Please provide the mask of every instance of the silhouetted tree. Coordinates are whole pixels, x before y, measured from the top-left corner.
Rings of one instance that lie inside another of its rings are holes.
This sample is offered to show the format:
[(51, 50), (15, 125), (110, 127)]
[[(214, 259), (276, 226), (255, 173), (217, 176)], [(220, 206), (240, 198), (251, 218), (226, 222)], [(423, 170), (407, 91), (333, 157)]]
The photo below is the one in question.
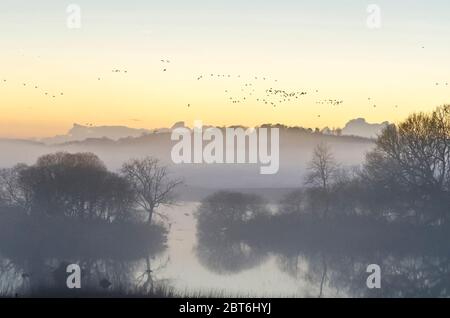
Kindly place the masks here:
[(280, 212), (284, 214), (294, 214), (298, 215), (302, 213), (305, 209), (305, 193), (302, 189), (298, 189), (298, 190), (293, 191), (284, 196), (280, 202), (279, 203), (280, 208)]
[(57, 215), (87, 219), (103, 219), (112, 221), (118, 217), (122, 218), (130, 209), (134, 200), (134, 193), (132, 188), (125, 179), (116, 174), (109, 172), (99, 158), (91, 153), (78, 153), (72, 154), (61, 152), (45, 155), (39, 158), (33, 166), (17, 166), (11, 170), (4, 170), (0, 179), (3, 190), (2, 193), (8, 193), (7, 199), (17, 205), (26, 208), (32, 215)]
[(169, 178), (167, 167), (161, 165), (157, 159), (151, 157), (147, 157), (142, 159), (133, 159), (123, 164), (121, 172), (125, 179), (131, 184), (136, 195), (136, 204), (148, 213), (148, 223), (152, 223), (153, 215), (157, 214), (164, 218), (164, 216), (160, 214), (155, 210), (161, 205), (172, 205), (175, 201), (174, 191), (176, 187), (182, 183), (181, 180), (175, 179), (173, 180)]
[(264, 216), (269, 214), (266, 204), (262, 198), (256, 195), (225, 191), (219, 191), (205, 198), (202, 202), (196, 213), (198, 233), (202, 236), (210, 237), (211, 235), (215, 237), (220, 236), (224, 236), (232, 230), (243, 225), (259, 216)]
[[(367, 159), (364, 168), (364, 177), (373, 185), (387, 198), (408, 203), (409, 207), (413, 206), (417, 207), (414, 212), (418, 222), (432, 223), (436, 222), (440, 223), (449, 218), (450, 214), (448, 212), (450, 205), (450, 104), (438, 108), (430, 114), (420, 113), (410, 115), (407, 119), (398, 125), (391, 125), (385, 128), (377, 141), (376, 149), (367, 155)], [(433, 209), (433, 206), (442, 208)], [(411, 214), (410, 208), (407, 213)]]
[(331, 185), (333, 178), (338, 166), (328, 145), (321, 143), (314, 149), (313, 155), (308, 167), (309, 172), (306, 179), (306, 184), (318, 187), (327, 192)]
[(329, 194), (333, 179), (337, 170), (338, 166), (328, 145), (321, 143), (314, 149), (313, 155), (308, 167), (309, 174), (308, 172), (305, 183), (312, 186), (314, 190), (309, 191), (311, 196), (320, 196), (315, 199), (324, 200), (325, 206), (323, 214), (327, 216), (329, 208)]
[(30, 207), (30, 199), (28, 196), (28, 191), (24, 190), (24, 185), (20, 181), (20, 174), (28, 167), (24, 164), (18, 164), (12, 168), (0, 169), (0, 204), (8, 206), (16, 206), (21, 208), (28, 212)]

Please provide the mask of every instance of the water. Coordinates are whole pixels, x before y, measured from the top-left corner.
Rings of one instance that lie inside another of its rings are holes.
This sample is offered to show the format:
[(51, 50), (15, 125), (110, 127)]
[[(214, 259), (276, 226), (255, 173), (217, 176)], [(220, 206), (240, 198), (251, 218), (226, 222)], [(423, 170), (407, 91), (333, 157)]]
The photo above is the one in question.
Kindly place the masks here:
[(172, 225), (168, 240), (168, 249), (164, 256), (170, 258), (170, 262), (157, 274), (161, 279), (168, 280), (175, 289), (182, 292), (218, 292), (233, 296), (245, 296), (296, 297), (310, 296), (319, 293), (318, 287), (303, 280), (294, 278), (281, 270), (278, 258), (274, 255), (268, 255), (249, 268), (238, 269), (233, 272), (219, 273), (214, 272), (215, 269), (210, 269), (199, 260), (196, 251), (198, 244), (196, 236), (196, 222), (193, 214), (200, 203), (184, 203), (183, 205), (167, 209), (167, 214), (171, 217)]
[[(338, 251), (304, 247), (300, 250), (297, 243), (293, 242), (281, 247), (249, 246), (245, 243), (239, 242), (224, 246), (216, 245), (210, 242), (198, 242), (196, 235), (196, 223), (193, 215), (200, 203), (188, 203), (166, 210), (173, 222), (168, 241), (167, 255), (171, 261), (157, 275), (168, 281), (178, 292), (199, 292), (206, 295), (217, 292), (227, 296), (280, 297), (450, 297), (450, 257), (447, 253), (429, 248), (400, 251), (395, 249), (383, 250), (346, 249)], [(379, 264), (381, 269), (382, 289), (369, 289), (367, 285), (367, 267), (371, 264)]]
[[(114, 291), (119, 295), (143, 296), (155, 286), (166, 286), (178, 296), (198, 295), (203, 296), (258, 297), (450, 297), (450, 256), (432, 252), (403, 252), (375, 251), (369, 252), (359, 251), (336, 252), (307, 247), (300, 249), (295, 241), (285, 246), (259, 246), (237, 241), (217, 244), (216, 240), (198, 242), (195, 213), (200, 203), (185, 202), (169, 208), (163, 208), (159, 211), (169, 216), (169, 231), (166, 248), (147, 257), (119, 259), (70, 259), (66, 253), (64, 259), (42, 257), (35, 251), (24, 257), (23, 253), (13, 256), (0, 255), (0, 295), (39, 296), (65, 296), (65, 266), (73, 261), (81, 265), (83, 278), (82, 291), (88, 290), (94, 296), (110, 295)], [(382, 289), (371, 290), (366, 286), (368, 264), (379, 264), (382, 270)], [(106, 290), (98, 284), (105, 278), (112, 284)], [(214, 233), (213, 238), (222, 234)]]

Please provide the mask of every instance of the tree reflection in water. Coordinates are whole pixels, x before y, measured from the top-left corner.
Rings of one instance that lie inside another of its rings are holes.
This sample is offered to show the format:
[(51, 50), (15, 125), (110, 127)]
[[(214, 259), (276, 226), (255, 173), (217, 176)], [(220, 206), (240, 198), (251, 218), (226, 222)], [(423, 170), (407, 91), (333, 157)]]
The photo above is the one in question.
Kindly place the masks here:
[[(262, 201), (252, 196), (239, 195), (234, 197), (229, 193), (222, 193), (208, 198), (199, 208), (197, 213), (198, 225), (198, 242), (196, 252), (201, 264), (214, 273), (223, 274), (233, 274), (262, 265), (271, 256), (276, 258), (279, 269), (299, 282), (306, 283), (313, 288), (305, 293), (312, 297), (450, 297), (450, 256), (442, 242), (438, 242), (439, 248), (431, 248), (432, 240), (423, 242), (423, 246), (408, 247), (404, 241), (390, 247), (385, 244), (378, 245), (366, 238), (363, 244), (354, 244), (334, 249), (336, 242), (330, 245), (306, 244), (296, 241), (281, 241), (294, 236), (281, 236), (279, 241), (269, 241), (267, 237), (274, 238), (267, 231), (251, 232), (254, 227), (248, 225), (258, 216), (266, 217), (267, 210), (263, 206)], [(365, 283), (369, 275), (366, 271), (369, 264), (378, 264), (381, 268), (381, 289), (369, 289)], [(227, 202), (231, 202), (230, 207), (234, 213), (227, 214)], [(226, 217), (232, 214), (232, 219)]]
[[(160, 281), (155, 277), (167, 264), (169, 260), (163, 260), (152, 266), (152, 262), (158, 261), (156, 256), (149, 256), (143, 259), (133, 260), (109, 260), (101, 259), (67, 260), (32, 258), (19, 260), (0, 257), (0, 295), (7, 296), (26, 297), (31, 296), (46, 297), (101, 296), (152, 296), (156, 294), (159, 288), (165, 287), (165, 281)], [(67, 275), (66, 271), (67, 265), (77, 263), (81, 269), (81, 289), (68, 289), (66, 285)]]

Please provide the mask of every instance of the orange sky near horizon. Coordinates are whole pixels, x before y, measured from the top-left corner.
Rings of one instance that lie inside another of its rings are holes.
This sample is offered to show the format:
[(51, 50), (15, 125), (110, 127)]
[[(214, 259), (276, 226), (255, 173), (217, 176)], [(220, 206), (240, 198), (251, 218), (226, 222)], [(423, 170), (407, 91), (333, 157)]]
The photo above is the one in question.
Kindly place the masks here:
[[(146, 12), (159, 20), (154, 23), (137, 24), (132, 21), (145, 15), (135, 11), (125, 12), (122, 25), (109, 24), (117, 12), (92, 10), (92, 17), (86, 8), (87, 21), (80, 30), (68, 30), (64, 24), (64, 7), (60, 17), (43, 21), (39, 20), (21, 21), (13, 14), (0, 22), (2, 40), (0, 54), (2, 65), (0, 75), (0, 138), (38, 138), (64, 134), (73, 124), (118, 125), (148, 129), (172, 126), (176, 121), (184, 121), (189, 127), (197, 120), (217, 126), (238, 124), (256, 126), (265, 123), (280, 123), (313, 128), (342, 127), (351, 119), (362, 117), (369, 122), (398, 122), (413, 112), (431, 110), (450, 101), (450, 73), (448, 33), (450, 29), (448, 24), (425, 25), (395, 14), (398, 7), (388, 10), (381, 30), (369, 30), (365, 25), (366, 7), (347, 3), (346, 17), (319, 15), (314, 8), (297, 12), (297, 16), (288, 10), (279, 12), (261, 11), (258, 15), (246, 10), (233, 16), (236, 21), (226, 21), (228, 9), (195, 13), (198, 21), (175, 10), (163, 23), (157, 12)], [(267, 97), (265, 91), (270, 88), (284, 90), (288, 92), (304, 91), (308, 94), (289, 102), (277, 103), (276, 108), (257, 100)], [(317, 103), (329, 99), (343, 100), (343, 104), (336, 106)], [(230, 96), (241, 99), (241, 103), (235, 104), (230, 101)], [(251, 96), (244, 85), (251, 83), (253, 91)], [(113, 73), (113, 69), (127, 70), (127, 73)], [(160, 59), (169, 59), (171, 63), (161, 63)], [(7, 33), (6, 26), (14, 30)]]

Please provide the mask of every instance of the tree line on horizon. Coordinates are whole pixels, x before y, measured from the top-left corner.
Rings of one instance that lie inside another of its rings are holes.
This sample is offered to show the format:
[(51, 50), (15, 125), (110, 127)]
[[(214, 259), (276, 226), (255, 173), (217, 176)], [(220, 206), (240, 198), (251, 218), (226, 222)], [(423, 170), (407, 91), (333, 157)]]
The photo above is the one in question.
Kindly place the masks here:
[(256, 195), (221, 191), (207, 197), (197, 211), (198, 226), (203, 236), (212, 233), (225, 233), (236, 227), (247, 224), (260, 224), (260, 229), (254, 232), (264, 232), (263, 227), (269, 229), (283, 218), (286, 227), (293, 226), (299, 222), (311, 220), (336, 224), (341, 220), (350, 223), (355, 220), (367, 220), (366, 225), (375, 228), (377, 222), (385, 224), (399, 224), (417, 226), (437, 226), (450, 224), (450, 105), (444, 105), (429, 113), (415, 113), (397, 125), (391, 124), (385, 128), (376, 140), (375, 148), (366, 154), (365, 162), (361, 166), (349, 167), (343, 166), (335, 160), (331, 147), (324, 143), (317, 145), (313, 152), (303, 186), (285, 196), (279, 203), (274, 213), (262, 198)]
[[(367, 216), (392, 221), (401, 220), (416, 224), (439, 225), (450, 221), (450, 105), (444, 105), (429, 113), (415, 113), (399, 124), (387, 126), (377, 139), (375, 148), (367, 154), (365, 162), (359, 167), (344, 167), (335, 161), (331, 147), (320, 143), (314, 150), (303, 187), (286, 196), (280, 203), (279, 212), (300, 215), (312, 215), (319, 218), (331, 218), (339, 216)], [(127, 220), (136, 216), (136, 210), (146, 211), (146, 222), (151, 223), (155, 215), (163, 216), (158, 211), (159, 206), (174, 203), (175, 188), (182, 183), (179, 179), (170, 179), (168, 169), (155, 158), (132, 159), (123, 164), (119, 172), (110, 172), (99, 158), (91, 153), (71, 153), (60, 152), (41, 156), (34, 165), (19, 164), (12, 168), (0, 169), (0, 205), (20, 208), (30, 215), (75, 217), (86, 220), (102, 219), (108, 221)], [(229, 201), (242, 202), (235, 198), (228, 195)], [(226, 213), (235, 217), (235, 212)], [(258, 208), (259, 214), (265, 209)]]

